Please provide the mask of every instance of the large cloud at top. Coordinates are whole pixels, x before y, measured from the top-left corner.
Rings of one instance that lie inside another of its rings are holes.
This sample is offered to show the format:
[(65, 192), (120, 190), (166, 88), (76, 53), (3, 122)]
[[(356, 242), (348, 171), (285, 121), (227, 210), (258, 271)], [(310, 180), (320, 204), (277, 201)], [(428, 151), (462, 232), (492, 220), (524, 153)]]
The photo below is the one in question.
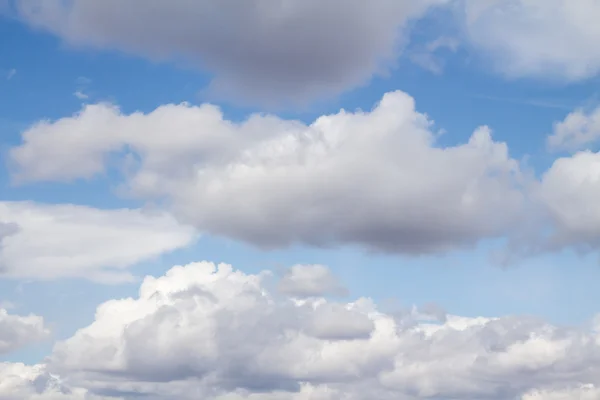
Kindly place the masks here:
[[(411, 400), (419, 399), (492, 400), (592, 400), (600, 394), (600, 338), (597, 323), (581, 329), (562, 328), (539, 320), (523, 317), (469, 318), (443, 314), (429, 315), (420, 308), (387, 314), (369, 299), (363, 298), (345, 304), (321, 298), (302, 300), (269, 292), (267, 281), (273, 278), (268, 272), (252, 276), (235, 270), (230, 265), (201, 262), (173, 268), (160, 277), (146, 277), (136, 297), (108, 301), (98, 307), (93, 323), (56, 345), (46, 364), (32, 367), (16, 364), (0, 364), (0, 399), (33, 398), (40, 399), (96, 399), (98, 395), (117, 399), (188, 400)], [(302, 267), (310, 271), (311, 266), (295, 267), (297, 275)]]
[(443, 4), (447, 0), (371, 0), (305, 0), (269, 1), (259, 0), (243, 1), (181, 0), (159, 1), (137, 0), (80, 0), (72, 2), (57, 0), (15, 0), (16, 8), (21, 18), (34, 26), (55, 33), (73, 45), (117, 49), (154, 59), (181, 59), (195, 64), (215, 75), (212, 87), (223, 94), (234, 94), (247, 100), (267, 102), (307, 100), (324, 95), (328, 96), (364, 83), (375, 73), (384, 71), (394, 62), (406, 40), (404, 29), (409, 20), (422, 16), (432, 5)]
[[(20, 18), (31, 26), (53, 33), (73, 46), (115, 49), (157, 60), (177, 60), (193, 64), (213, 75), (212, 88), (231, 99), (277, 104), (283, 101), (302, 101), (336, 94), (364, 83), (377, 73), (384, 72), (397, 61), (410, 37), (410, 26), (433, 9), (450, 9), (461, 34), (461, 45), (474, 55), (491, 62), (484, 66), (508, 77), (549, 78), (569, 82), (596, 76), (600, 70), (600, 52), (596, 44), (600, 38), (597, 20), (600, 16), (600, 4), (594, 0), (376, 0), (366, 2), (361, 0), (214, 1), (84, 0), (73, 1), (51, 0), (6, 0), (12, 4)], [(449, 31), (442, 35), (457, 33)]]

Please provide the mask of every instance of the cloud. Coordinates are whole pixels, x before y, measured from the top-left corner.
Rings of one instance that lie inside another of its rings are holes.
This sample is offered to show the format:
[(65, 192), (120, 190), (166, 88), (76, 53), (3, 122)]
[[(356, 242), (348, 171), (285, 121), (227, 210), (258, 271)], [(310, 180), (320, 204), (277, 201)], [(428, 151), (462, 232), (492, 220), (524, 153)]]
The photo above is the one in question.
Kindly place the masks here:
[(21, 18), (32, 26), (52, 32), (72, 45), (116, 49), (157, 60), (172, 59), (194, 63), (213, 75), (212, 88), (223, 95), (235, 94), (238, 98), (271, 103), (312, 99), (316, 97), (333, 95), (366, 82), (372, 75), (388, 68), (396, 59), (407, 38), (404, 29), (409, 21), (420, 17), (432, 6), (443, 4), (448, 0), (425, 0), (417, 2), (386, 0), (363, 1), (359, 0), (295, 0), (274, 3), (261, 1), (241, 2), (201, 0), (197, 1), (178, 0), (152, 3), (135, 0), (126, 0), (65, 2), (60, 0), (17, 0), (16, 5)]
[(301, 298), (320, 297), (332, 294), (337, 295), (346, 293), (346, 290), (326, 266), (320, 265), (295, 265), (287, 270), (279, 283), (279, 291), (290, 296)]
[(451, 52), (456, 52), (460, 44), (459, 40), (451, 37), (443, 36), (429, 42), (422, 48), (410, 54), (410, 59), (412, 62), (433, 73), (439, 75), (443, 72), (444, 66), (444, 61), (435, 54), (441, 50), (446, 49)]
[(597, 143), (600, 139), (600, 107), (588, 112), (581, 109), (576, 110), (568, 114), (563, 121), (555, 123), (553, 133), (548, 137), (547, 141), (548, 147), (552, 150), (562, 150), (575, 151), (584, 149), (588, 146)]
[(565, 389), (554, 391), (533, 391), (525, 395), (521, 400), (594, 400), (600, 398), (600, 388), (596, 387), (593, 385), (580, 385), (569, 389)]
[(111, 162), (118, 162), (118, 169), (124, 171), (124, 189), (137, 198), (166, 200), (178, 218), (206, 232), (241, 240), (266, 248), (283, 247), (295, 243), (323, 246), (342, 244), (359, 244), (369, 249), (410, 254), (438, 253), (472, 246), (482, 239), (504, 236), (522, 217), (523, 196), (518, 162), (509, 156), (506, 144), (492, 141), (490, 128), (478, 127), (467, 143), (448, 147), (436, 146), (436, 134), (428, 117), (416, 111), (413, 98), (402, 92), (387, 93), (373, 110), (350, 112), (342, 110), (338, 114), (322, 116), (309, 125), (268, 115), (254, 115), (239, 124), (226, 120), (219, 109), (211, 105), (165, 105), (149, 113), (122, 114), (116, 107), (104, 104), (87, 105), (78, 114), (55, 121), (40, 122), (23, 133), (23, 143), (10, 153), (16, 179), (24, 182), (91, 178), (104, 172)]
[(467, 41), (490, 60), (490, 66), (509, 77), (520, 77), (549, 78), (567, 82), (581, 80), (595, 76), (600, 72), (600, 50), (597, 45), (600, 40), (600, 26), (597, 22), (600, 17), (600, 3), (594, 0), (584, 0), (580, 1), (562, 0), (456, 0), (464, 14), (460, 18)]
[(7, 80), (10, 80), (16, 75), (17, 71), (18, 70), (14, 69), (15, 68), (11, 69), (7, 72), (6, 77)]
[[(29, 366), (21, 363), (0, 363), (0, 399), (5, 400), (20, 400), (24, 399), (33, 400), (109, 400), (108, 397), (97, 396), (90, 394), (87, 390), (79, 388), (71, 388), (62, 383), (59, 378), (48, 373), (45, 369), (44, 365)], [(117, 398), (111, 397), (110, 400), (118, 400)]]
[[(554, 326), (543, 321), (522, 317), (471, 318), (448, 315), (441, 321), (432, 320), (417, 309), (396, 316), (380, 312), (374, 302), (365, 298), (347, 303), (330, 302), (322, 298), (302, 302), (270, 293), (264, 284), (267, 274), (247, 275), (227, 265), (201, 262), (173, 268), (160, 277), (146, 277), (140, 288), (138, 297), (109, 301), (99, 306), (93, 322), (56, 345), (45, 366), (28, 367), (18, 364), (0, 364), (0, 398), (10, 397), (16, 387), (31, 387), (37, 376), (44, 376), (41, 382), (69, 385), (74, 392), (118, 398), (237, 400), (247, 399), (296, 400), (315, 399), (322, 400), (408, 400), (435, 398), (502, 400), (573, 399), (593, 398), (599, 384), (600, 338), (597, 328), (578, 330)], [(13, 381), (2, 379), (2, 368), (12, 370)]]
[(554, 225), (553, 233), (549, 235), (546, 246), (557, 248), (572, 246), (582, 252), (600, 249), (600, 204), (598, 200), (600, 193), (600, 154), (589, 151), (575, 153), (572, 157), (558, 158), (543, 176), (540, 184), (534, 194), (545, 207)]
[(83, 100), (87, 99), (90, 97), (82, 91), (80, 90), (78, 90), (73, 93), (73, 95), (77, 98)]
[(5, 308), (0, 308), (0, 355), (16, 350), (29, 344), (37, 342), (46, 338), (50, 333), (44, 324), (44, 318), (34, 315), (22, 316), (10, 314)]
[(101, 210), (88, 207), (72, 205), (49, 205), (26, 202), (0, 202), (0, 220), (14, 228), (3, 238), (0, 250), (0, 277), (11, 278), (50, 279), (69, 277), (83, 278), (108, 283), (115, 283), (131, 279), (131, 275), (124, 269), (137, 263), (187, 245), (195, 238), (194, 229), (179, 224), (170, 216), (163, 214), (154, 214), (138, 210), (121, 209), (115, 210)]

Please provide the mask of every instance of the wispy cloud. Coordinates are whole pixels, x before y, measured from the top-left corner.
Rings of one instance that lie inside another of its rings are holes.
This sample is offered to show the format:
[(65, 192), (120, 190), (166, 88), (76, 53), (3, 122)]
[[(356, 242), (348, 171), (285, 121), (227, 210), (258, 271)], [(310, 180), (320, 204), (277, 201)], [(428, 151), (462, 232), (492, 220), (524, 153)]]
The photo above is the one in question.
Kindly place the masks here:
[(14, 69), (15, 68), (11, 69), (7, 72), (6, 77), (7, 80), (10, 80), (16, 75), (17, 71), (18, 70)]
[(73, 95), (77, 98), (81, 100), (85, 100), (89, 98), (89, 96), (86, 92), (87, 89), (92, 82), (93, 81), (89, 78), (83, 76), (79, 76), (75, 81), (77, 88)]
[(550, 99), (521, 98), (504, 97), (487, 95), (479, 94), (473, 94), (472, 97), (479, 99), (511, 103), (515, 104), (526, 105), (536, 107), (545, 108), (549, 108), (567, 110), (571, 110), (576, 107), (576, 105)]
[(73, 93), (73, 95), (79, 99), (83, 99), (81, 100), (87, 99), (90, 97), (81, 90), (78, 90)]
[(76, 79), (76, 84), (82, 86), (86, 86), (90, 84), (91, 84), (92, 80), (89, 78), (82, 76), (81, 76)]
[(439, 76), (444, 71), (444, 60), (435, 54), (441, 50), (446, 49), (454, 53), (458, 50), (459, 45), (459, 41), (454, 38), (443, 36), (429, 42), (422, 48), (409, 55), (410, 60), (415, 64)]

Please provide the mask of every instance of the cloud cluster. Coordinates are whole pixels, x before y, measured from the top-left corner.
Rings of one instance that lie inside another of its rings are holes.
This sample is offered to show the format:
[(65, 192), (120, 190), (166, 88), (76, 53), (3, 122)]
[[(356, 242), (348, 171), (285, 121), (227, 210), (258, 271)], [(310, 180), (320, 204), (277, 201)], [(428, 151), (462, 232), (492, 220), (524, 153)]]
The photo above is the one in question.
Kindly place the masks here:
[(510, 157), (507, 144), (493, 141), (489, 127), (478, 127), (466, 143), (445, 147), (437, 145), (432, 119), (416, 110), (413, 98), (402, 92), (387, 93), (371, 111), (341, 112), (319, 117), (310, 125), (269, 115), (254, 115), (239, 123), (226, 120), (218, 108), (211, 105), (164, 105), (149, 113), (122, 114), (115, 106), (100, 104), (85, 106), (77, 115), (39, 123), (24, 131), (22, 144), (10, 151), (16, 179), (24, 182), (90, 179), (113, 167), (121, 171), (124, 191), (143, 200), (164, 201), (177, 218), (211, 234), (242, 240), (264, 248), (282, 247), (297, 243), (320, 246), (356, 244), (372, 250), (409, 254), (432, 254), (474, 246), (482, 239), (516, 236), (514, 253), (552, 251), (572, 246), (584, 251), (597, 250), (600, 244), (600, 214), (596, 200), (600, 187), (597, 177), (598, 154), (586, 151), (559, 159), (537, 180), (522, 172), (518, 161)]
[[(301, 301), (273, 294), (266, 289), (265, 280), (269, 273), (250, 275), (234, 270), (230, 265), (201, 262), (173, 268), (160, 278), (147, 277), (141, 285), (138, 297), (109, 301), (99, 306), (93, 323), (56, 345), (45, 367), (42, 387), (48, 387), (48, 376), (57, 384), (70, 385), (85, 394), (118, 398), (242, 400), (247, 399), (298, 400), (384, 400), (436, 398), (505, 400), (590, 399), (597, 394), (600, 374), (600, 334), (596, 325), (587, 330), (566, 329), (525, 317), (471, 318), (448, 315), (438, 319), (416, 308), (401, 314), (384, 314), (371, 300), (363, 298), (349, 303), (338, 303), (322, 298)], [(31, 367), (7, 364), (3, 369), (12, 368), (13, 380), (33, 374)], [(0, 399), (3, 392), (0, 378)]]
[(50, 332), (45, 326), (43, 317), (33, 315), (23, 316), (11, 314), (4, 308), (0, 307), (0, 355), (1, 355), (46, 338)]
[(0, 400), (21, 400), (25, 399), (30, 400), (125, 400), (112, 397), (96, 396), (81, 388), (73, 388), (66, 385), (57, 377), (47, 372), (44, 365), (29, 366), (21, 363), (0, 363)]
[(195, 237), (195, 229), (177, 223), (173, 218), (163, 213), (155, 213), (131, 209), (101, 210), (83, 206), (69, 205), (51, 205), (28, 202), (0, 202), (0, 278), (13, 278), (50, 279), (70, 277), (84, 278), (106, 283), (115, 283), (129, 280), (133, 277), (124, 269), (138, 263), (190, 244)]
[(22, 181), (71, 180), (96, 176), (116, 161), (123, 172), (124, 185), (132, 195), (147, 199), (165, 200), (177, 217), (209, 233), (243, 240), (265, 248), (286, 246), (295, 243), (326, 246), (342, 243), (357, 243), (372, 249), (413, 254), (434, 253), (475, 245), (482, 238), (503, 236), (521, 217), (523, 195), (520, 190), (521, 175), (517, 161), (511, 158), (504, 143), (493, 142), (488, 127), (478, 127), (467, 143), (451, 147), (438, 147), (430, 118), (415, 110), (414, 99), (402, 92), (387, 93), (372, 111), (341, 112), (320, 117), (309, 125), (268, 115), (254, 115), (239, 124), (226, 120), (218, 108), (211, 105), (165, 105), (148, 114), (123, 114), (115, 107), (103, 104), (86, 106), (77, 115), (35, 125), (23, 133), (23, 144), (10, 152), (17, 179)]
[(408, 22), (423, 15), (432, 6), (444, 3), (448, 0), (399, 1), (395, 0), (325, 0), (251, 1), (246, 2), (202, 0), (198, 1), (176, 0), (167, 2), (126, 0), (64, 2), (60, 0), (16, 0), (15, 4), (20, 17), (31, 25), (55, 33), (72, 45), (116, 49), (155, 59), (179, 59), (196, 64), (213, 75), (212, 87), (221, 94), (235, 94), (239, 97), (266, 102), (307, 100), (316, 96), (331, 95), (363, 83), (374, 74), (385, 70), (395, 61), (406, 39), (404, 31)]

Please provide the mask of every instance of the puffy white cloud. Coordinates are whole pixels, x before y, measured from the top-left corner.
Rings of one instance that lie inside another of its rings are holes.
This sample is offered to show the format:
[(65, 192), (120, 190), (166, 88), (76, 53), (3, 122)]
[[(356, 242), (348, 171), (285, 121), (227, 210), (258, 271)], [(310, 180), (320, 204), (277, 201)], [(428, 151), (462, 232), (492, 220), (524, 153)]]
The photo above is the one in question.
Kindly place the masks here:
[(39, 341), (47, 337), (50, 333), (44, 324), (44, 320), (41, 316), (33, 315), (23, 316), (11, 314), (5, 309), (0, 307), (0, 355), (17, 349), (29, 344)]
[(295, 265), (286, 270), (285, 273), (279, 282), (279, 290), (284, 293), (298, 298), (321, 297), (329, 294), (338, 295), (344, 294), (346, 290), (343, 286), (327, 267), (322, 265)]
[(600, 50), (597, 45), (600, 40), (600, 3), (594, 0), (456, 0), (464, 14), (461, 18), (464, 23), (464, 31), (470, 44), (488, 56), (492, 67), (510, 77), (541, 77), (572, 81), (580, 80), (597, 75), (600, 70)]
[(543, 176), (540, 184), (535, 191), (535, 195), (548, 212), (552, 225), (552, 229), (544, 246), (552, 248), (563, 248), (567, 246), (572, 246), (583, 252), (600, 249), (600, 243), (600, 182), (600, 153), (586, 151), (575, 154), (571, 157), (558, 158)]
[(356, 243), (372, 249), (413, 254), (440, 252), (473, 245), (483, 238), (503, 236), (521, 219), (522, 196), (518, 161), (510, 158), (506, 144), (492, 141), (490, 128), (478, 127), (467, 143), (450, 147), (437, 146), (431, 119), (415, 110), (414, 100), (404, 92), (387, 93), (372, 111), (341, 112), (320, 117), (310, 125), (266, 115), (254, 115), (239, 124), (226, 120), (215, 106), (165, 105), (149, 113), (122, 114), (117, 108), (103, 104), (86, 106), (76, 115), (55, 121), (40, 122), (23, 133), (23, 144), (10, 152), (17, 178), (26, 181), (89, 178), (103, 172), (110, 160), (121, 160), (126, 186), (132, 194), (143, 198), (167, 200), (176, 216), (206, 232), (242, 240), (264, 247), (279, 247), (297, 243), (325, 246), (341, 243)]
[(76, 277), (109, 283), (132, 279), (131, 275), (124, 269), (137, 263), (190, 244), (196, 235), (193, 228), (179, 224), (171, 217), (162, 213), (154, 213), (131, 209), (103, 210), (73, 205), (50, 205), (27, 202), (0, 202), (0, 229), (5, 230), (0, 249), (0, 277), (42, 279), (53, 279), (63, 277)]
[(581, 110), (576, 110), (567, 115), (563, 121), (555, 123), (553, 133), (548, 138), (548, 145), (551, 150), (569, 150), (571, 151), (584, 149), (589, 145), (595, 144), (600, 138), (600, 107), (588, 112)]
[[(598, 332), (560, 328), (541, 321), (522, 317), (470, 318), (448, 315), (444, 321), (424, 320), (417, 310), (394, 316), (380, 312), (372, 301), (363, 299), (344, 304), (318, 299), (300, 302), (270, 294), (264, 283), (265, 274), (249, 275), (236, 271), (230, 265), (202, 262), (173, 268), (160, 278), (146, 277), (137, 297), (110, 301), (99, 306), (93, 323), (77, 332), (73, 337), (56, 345), (46, 368), (72, 385), (98, 395), (132, 398), (238, 400), (247, 399), (298, 400), (378, 400), (434, 398), (506, 400), (520, 397), (524, 400), (578, 398), (569, 395), (593, 396), (600, 381), (600, 338)], [(323, 322), (326, 328), (313, 329)]]
[(448, 0), (422, 0), (418, 1), (378, 0), (369, 1), (353, 0), (223, 1), (201, 0), (197, 1), (179, 0), (168, 1), (122, 0), (64, 2), (60, 0), (15, 0), (20, 17), (30, 24), (57, 34), (73, 45), (117, 49), (155, 59), (183, 59), (197, 64), (214, 75), (213, 87), (221, 93), (234, 93), (245, 98), (265, 101), (305, 99), (335, 93), (362, 83), (394, 62), (407, 37), (403, 31), (408, 21), (424, 14), (432, 5), (443, 4)]

